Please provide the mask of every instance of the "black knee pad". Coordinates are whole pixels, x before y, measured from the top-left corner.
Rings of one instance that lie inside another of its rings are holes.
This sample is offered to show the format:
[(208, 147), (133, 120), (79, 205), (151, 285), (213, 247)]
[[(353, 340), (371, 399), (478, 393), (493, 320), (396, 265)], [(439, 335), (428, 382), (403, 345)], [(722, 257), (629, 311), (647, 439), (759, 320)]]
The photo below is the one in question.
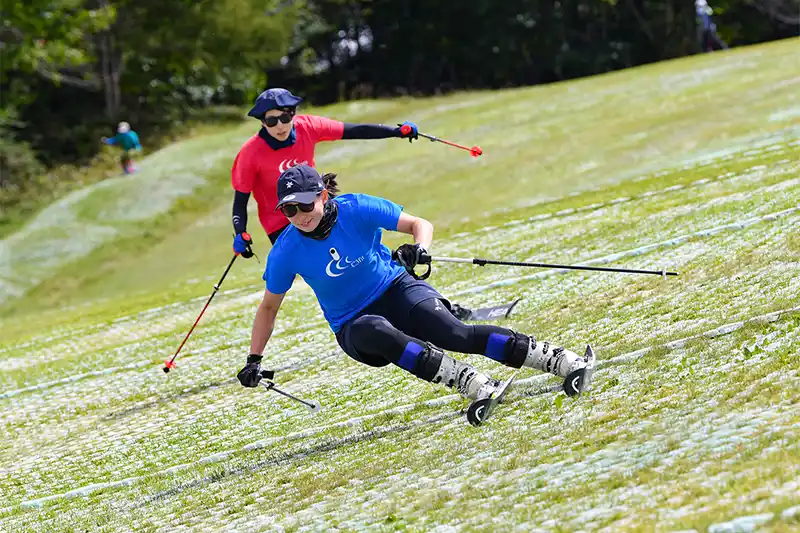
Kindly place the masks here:
[(515, 368), (521, 368), (528, 354), (529, 342), (530, 337), (526, 335), (515, 332), (510, 341), (510, 347), (507, 359), (505, 360), (506, 365)]
[(414, 374), (423, 380), (431, 382), (434, 378), (439, 370), (444, 355), (443, 351), (430, 343), (426, 343), (424, 351), (420, 355)]

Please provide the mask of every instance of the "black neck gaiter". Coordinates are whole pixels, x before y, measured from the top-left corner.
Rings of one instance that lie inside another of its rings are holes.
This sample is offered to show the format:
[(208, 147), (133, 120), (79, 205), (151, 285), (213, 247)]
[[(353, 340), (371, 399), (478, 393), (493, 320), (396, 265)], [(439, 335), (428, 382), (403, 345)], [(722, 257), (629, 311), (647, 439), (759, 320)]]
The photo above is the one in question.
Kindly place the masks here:
[(312, 232), (307, 232), (299, 230), (302, 235), (317, 240), (324, 240), (329, 236), (338, 216), (338, 203), (330, 199), (325, 203), (323, 216), (318, 226)]

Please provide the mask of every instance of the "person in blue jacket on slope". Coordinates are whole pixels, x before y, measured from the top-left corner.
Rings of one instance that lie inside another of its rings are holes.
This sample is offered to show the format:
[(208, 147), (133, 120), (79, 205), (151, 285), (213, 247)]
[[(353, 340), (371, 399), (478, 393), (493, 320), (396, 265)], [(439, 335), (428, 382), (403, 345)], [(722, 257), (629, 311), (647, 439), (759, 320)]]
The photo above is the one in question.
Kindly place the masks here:
[(101, 142), (108, 145), (114, 145), (119, 146), (122, 151), (120, 158), (120, 164), (125, 174), (130, 174), (137, 171), (132, 159), (133, 154), (142, 152), (142, 148), (140, 143), (138, 134), (132, 130), (128, 122), (123, 121), (118, 124), (116, 135), (110, 138), (106, 137), (101, 137)]

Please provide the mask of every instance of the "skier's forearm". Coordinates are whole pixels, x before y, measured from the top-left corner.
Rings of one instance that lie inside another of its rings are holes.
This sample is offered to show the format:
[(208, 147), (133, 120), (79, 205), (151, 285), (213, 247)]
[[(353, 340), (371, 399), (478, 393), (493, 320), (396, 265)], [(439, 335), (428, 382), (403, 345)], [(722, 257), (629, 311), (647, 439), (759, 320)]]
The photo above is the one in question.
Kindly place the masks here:
[(274, 329), (274, 324), (278, 309), (272, 306), (262, 303), (258, 308), (254, 322), (251, 338), (250, 354), (262, 354), (265, 348), (267, 343), (271, 336)]
[(399, 128), (384, 125), (370, 124), (358, 124), (344, 123), (342, 139), (380, 139), (401, 137)]
[(246, 231), (247, 223), (247, 205), (250, 197), (250, 193), (244, 193), (240, 191), (235, 191), (233, 206), (233, 216), (232, 218), (234, 230), (236, 234), (242, 233)]
[(419, 244), (428, 251), (430, 251), (432, 243), (433, 233), (433, 226), (429, 221), (417, 217), (412, 226), (412, 235), (414, 236), (415, 242)]
[(401, 213), (397, 223), (396, 231), (414, 236), (415, 243), (417, 243), (427, 250), (431, 247), (434, 229), (432, 224), (425, 219), (404, 213)]

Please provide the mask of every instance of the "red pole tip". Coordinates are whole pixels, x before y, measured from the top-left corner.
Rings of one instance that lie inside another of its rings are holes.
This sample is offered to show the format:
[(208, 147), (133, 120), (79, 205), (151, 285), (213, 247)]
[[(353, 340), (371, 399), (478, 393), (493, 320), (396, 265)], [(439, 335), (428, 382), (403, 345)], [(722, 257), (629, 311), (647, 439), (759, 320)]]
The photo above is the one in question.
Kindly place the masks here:
[(173, 361), (166, 360), (164, 363), (164, 368), (167, 369), (175, 368), (176, 367), (176, 363)]
[(471, 156), (475, 158), (480, 157), (483, 153), (482, 149), (478, 146), (473, 146), (470, 150), (470, 152)]

